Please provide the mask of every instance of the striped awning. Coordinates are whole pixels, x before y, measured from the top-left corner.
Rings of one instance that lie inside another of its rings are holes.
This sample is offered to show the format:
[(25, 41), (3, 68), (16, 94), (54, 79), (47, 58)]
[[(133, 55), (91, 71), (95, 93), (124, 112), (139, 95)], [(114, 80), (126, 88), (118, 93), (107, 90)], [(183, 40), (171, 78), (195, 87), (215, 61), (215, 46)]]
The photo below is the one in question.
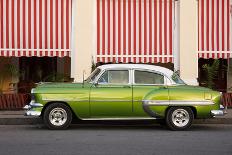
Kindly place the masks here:
[(59, 57), (70, 56), (71, 49), (70, 51), (71, 19), (71, 0), (0, 0), (0, 56), (4, 56), (8, 57), (13, 56), (18, 57), (25, 56), (29, 57), (32, 56), (36, 56), (40, 57), (45, 56), (57, 56)]
[(232, 24), (232, 0), (199, 0), (198, 3), (198, 54), (199, 58), (212, 58), (216, 59), (221, 58), (232, 58)]
[(173, 62), (173, 40), (175, 9), (175, 0), (97, 0), (97, 39), (96, 62), (121, 62), (125, 63), (129, 62), (138, 63), (142, 63)]

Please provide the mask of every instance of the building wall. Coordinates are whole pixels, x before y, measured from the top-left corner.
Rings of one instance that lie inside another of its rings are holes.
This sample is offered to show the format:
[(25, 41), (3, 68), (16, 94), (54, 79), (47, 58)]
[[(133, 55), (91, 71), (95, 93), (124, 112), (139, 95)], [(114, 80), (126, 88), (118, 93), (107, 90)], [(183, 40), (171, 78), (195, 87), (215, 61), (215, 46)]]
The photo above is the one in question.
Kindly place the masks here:
[(180, 38), (179, 42), (180, 46), (180, 55), (179, 59), (180, 63), (180, 74), (182, 79), (187, 83), (192, 85), (196, 85), (198, 84), (197, 80), (198, 74), (198, 67), (197, 46), (197, 34), (198, 30), (197, 23), (197, 1), (193, 0), (180, 0)]
[(95, 43), (96, 41), (94, 33), (95, 27), (94, 16), (96, 15), (95, 8), (95, 0), (73, 0), (72, 3), (72, 36), (71, 42), (72, 40), (71, 65), (71, 77), (75, 79), (73, 80), (80, 83), (83, 79), (83, 76), (87, 76), (91, 73), (92, 59), (93, 61), (92, 56), (95, 49)]
[[(117, 40), (122, 42), (122, 46), (125, 51), (121, 51), (126, 57), (126, 61), (114, 61), (117, 62), (134, 62), (129, 60), (131, 56), (135, 58), (135, 63), (152, 63), (156, 60), (163, 60), (159, 62), (174, 62), (175, 69), (180, 71), (181, 77), (189, 84), (197, 85), (198, 69), (198, 51), (203, 52), (227, 52), (226, 54), (232, 55), (231, 51), (220, 49), (216, 51), (208, 51), (198, 49), (199, 34), (198, 15), (202, 19), (199, 8), (204, 8), (204, 17), (209, 12), (207, 8), (212, 5), (212, 0), (205, 1), (205, 0), (139, 0), (134, 1), (130, 0), (63, 0), (59, 1), (53, 0), (30, 1), (10, 0), (0, 1), (0, 35), (0, 56), (12, 57), (23, 56), (57, 56), (62, 57), (66, 55), (70, 56), (71, 49), (71, 77), (78, 81), (83, 81), (83, 72), (85, 77), (90, 74), (92, 64), (98, 61), (104, 51), (107, 58), (110, 52), (103, 50), (110, 45), (110, 50), (112, 47), (112, 42), (106, 39), (108, 35), (105, 32), (98, 34), (98, 29), (104, 29), (98, 26), (98, 22), (103, 23), (103, 16), (105, 19), (105, 29), (107, 29), (108, 12), (112, 18), (112, 8), (116, 9), (115, 13), (119, 12), (119, 5), (114, 6), (114, 2), (120, 2), (122, 29), (121, 33), (122, 38)], [(143, 51), (139, 50), (133, 53), (129, 50), (133, 45), (137, 44), (137, 40), (133, 42), (134, 37), (130, 31), (126, 31), (132, 24), (134, 14), (131, 12), (131, 16), (128, 12), (130, 3), (132, 12), (133, 6), (141, 19), (136, 17), (137, 21), (141, 20), (142, 33), (137, 38), (141, 39), (143, 43), (139, 43)], [(162, 32), (158, 32), (160, 46), (164, 47), (165, 51), (157, 50), (158, 56), (164, 54), (164, 57), (156, 57), (155, 53), (150, 54), (151, 50), (155, 50), (155, 43), (150, 43), (155, 37), (149, 33), (154, 31), (153, 26), (156, 23), (148, 24), (154, 16), (149, 14), (154, 11), (157, 3), (158, 18), (163, 20), (157, 20), (161, 26), (158, 30), (163, 26)], [(223, 0), (214, 3), (216, 9), (225, 11), (226, 18), (220, 17), (224, 15), (221, 12), (219, 19), (224, 19), (227, 24), (232, 22), (232, 16), (228, 19), (230, 10), (228, 5), (222, 5), (222, 2), (232, 5), (232, 0)], [(224, 34), (228, 48), (228, 42), (232, 42), (231, 35), (232, 27), (229, 32)], [(175, 31), (165, 36), (165, 29), (170, 31), (170, 27)], [(204, 28), (207, 32), (207, 20), (204, 19)], [(101, 41), (101, 34), (105, 34), (105, 42)], [(165, 48), (165, 38), (170, 41)], [(98, 46), (106, 46), (99, 51)], [(173, 53), (167, 53), (171, 51), (169, 50), (171, 44)], [(219, 24), (224, 25), (228, 31), (228, 25), (220, 23)], [(175, 21), (171, 25), (167, 26), (170, 21)], [(58, 69), (62, 70), (62, 65), (58, 65)], [(108, 36), (112, 37), (111, 30)], [(102, 18), (99, 21), (99, 14)], [(18, 19), (16, 15), (21, 15)], [(108, 28), (112, 28), (112, 23)], [(131, 39), (131, 44), (127, 42)], [(206, 37), (199, 37), (204, 39), (208, 37)], [(111, 56), (113, 51), (110, 51)]]
[[(72, 72), (72, 77), (74, 77), (76, 81), (82, 81), (83, 72), (85, 72), (87, 76), (91, 71), (92, 60), (93, 62), (92, 56), (95, 56), (97, 45), (97, 36), (96, 31), (97, 23), (96, 18), (97, 11), (96, 9), (97, 5), (96, 0), (80, 0), (76, 1), (73, 1), (72, 6), (72, 57), (72, 66), (71, 64)], [(180, 47), (180, 51), (176, 51), (179, 55), (177, 54), (175, 62), (175, 66), (179, 66), (180, 62), (180, 70), (181, 76), (187, 83), (195, 85), (197, 84), (198, 70), (197, 59), (197, 1), (193, 0), (180, 0), (179, 4), (180, 6), (180, 24), (180, 41), (179, 40)], [(178, 45), (175, 46), (178, 47)]]

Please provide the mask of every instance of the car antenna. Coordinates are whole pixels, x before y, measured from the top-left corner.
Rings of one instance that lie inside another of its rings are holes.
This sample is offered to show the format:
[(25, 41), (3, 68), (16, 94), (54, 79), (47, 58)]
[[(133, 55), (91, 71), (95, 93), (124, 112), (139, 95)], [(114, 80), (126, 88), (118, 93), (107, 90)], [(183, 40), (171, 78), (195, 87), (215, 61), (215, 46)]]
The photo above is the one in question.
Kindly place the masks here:
[(85, 77), (84, 79), (85, 70), (83, 70), (83, 79), (82, 84), (82, 88), (84, 88), (84, 81)]

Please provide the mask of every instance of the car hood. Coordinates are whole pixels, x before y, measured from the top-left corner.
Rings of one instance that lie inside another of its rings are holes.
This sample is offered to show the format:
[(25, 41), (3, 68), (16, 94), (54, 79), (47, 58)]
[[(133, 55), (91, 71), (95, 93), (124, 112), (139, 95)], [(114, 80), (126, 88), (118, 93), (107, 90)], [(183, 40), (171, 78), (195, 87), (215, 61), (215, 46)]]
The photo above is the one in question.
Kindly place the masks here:
[(37, 88), (77, 88), (82, 87), (86, 84), (80, 83), (42, 83), (38, 85)]
[(42, 83), (37, 86), (37, 87), (32, 90), (32, 93), (36, 93), (49, 94), (55, 94), (59, 93), (57, 94), (64, 93), (77, 93), (82, 90), (87, 89), (89, 89), (91, 85), (92, 84), (86, 83)]

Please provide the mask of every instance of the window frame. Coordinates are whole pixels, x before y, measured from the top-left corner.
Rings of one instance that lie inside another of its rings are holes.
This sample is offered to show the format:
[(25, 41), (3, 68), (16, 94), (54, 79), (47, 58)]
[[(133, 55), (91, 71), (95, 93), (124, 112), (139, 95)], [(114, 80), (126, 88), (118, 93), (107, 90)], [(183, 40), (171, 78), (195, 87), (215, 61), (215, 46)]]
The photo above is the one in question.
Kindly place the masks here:
[[(170, 85), (171, 81), (166, 75), (161, 72), (151, 70), (141, 69), (133, 69), (132, 72), (132, 78), (133, 76), (132, 82), (133, 80), (132, 84), (135, 85), (142, 86), (140, 85), (149, 86), (165, 86)], [(147, 84), (143, 83), (145, 84), (139, 83), (140, 84), (136, 83), (135, 82), (135, 71), (139, 71), (148, 72), (161, 75), (164, 77), (164, 83), (162, 84)]]
[[(132, 83), (132, 70), (131, 69), (119, 68), (117, 69), (106, 69), (99, 74), (101, 74), (97, 80), (96, 81), (97, 84), (100, 85), (131, 85)], [(129, 80), (128, 78), (128, 83), (123, 83), (125, 84), (121, 83), (100, 83), (99, 81), (104, 74), (105, 73), (108, 71), (128, 71), (128, 76)]]

